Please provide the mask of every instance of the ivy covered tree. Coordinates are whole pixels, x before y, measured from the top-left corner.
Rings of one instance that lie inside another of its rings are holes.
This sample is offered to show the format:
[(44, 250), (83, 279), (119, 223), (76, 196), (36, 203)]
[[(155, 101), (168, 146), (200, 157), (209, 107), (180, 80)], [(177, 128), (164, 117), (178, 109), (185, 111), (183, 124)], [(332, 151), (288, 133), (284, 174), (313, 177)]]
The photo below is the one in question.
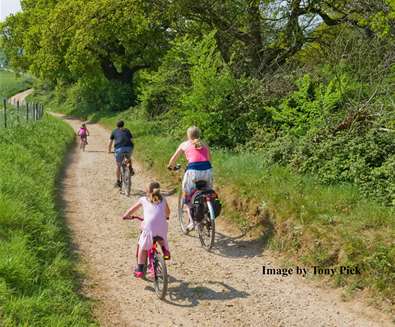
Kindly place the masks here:
[(384, 35), (395, 34), (394, 12), (395, 8), (394, 0), (337, 0), (333, 1), (315, 0), (265, 0), (199, 1), (189, 0), (173, 1), (161, 0), (156, 2), (158, 7), (166, 9), (177, 31), (192, 34), (198, 36), (208, 30), (217, 29), (217, 43), (224, 61), (229, 63), (232, 58), (237, 58), (237, 67), (242, 67), (243, 71), (258, 77), (267, 71), (271, 72), (284, 64), (308, 43), (319, 42), (321, 34), (316, 32), (323, 24), (327, 27), (326, 31), (340, 25), (346, 25), (352, 28), (362, 30), (368, 35), (372, 36), (378, 33)]

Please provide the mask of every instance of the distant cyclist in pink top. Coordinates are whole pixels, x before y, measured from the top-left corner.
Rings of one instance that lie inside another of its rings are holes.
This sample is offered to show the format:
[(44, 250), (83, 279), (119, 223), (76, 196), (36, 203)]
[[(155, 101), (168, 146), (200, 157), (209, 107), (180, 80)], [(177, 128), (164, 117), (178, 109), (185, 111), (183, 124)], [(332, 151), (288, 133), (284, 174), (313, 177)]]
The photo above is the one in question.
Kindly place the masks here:
[(88, 144), (87, 139), (89, 135), (89, 130), (87, 128), (85, 123), (83, 123), (80, 128), (78, 132), (78, 134), (80, 137), (80, 148), (82, 148), (84, 149), (86, 144)]
[[(183, 194), (185, 203), (189, 205), (189, 197), (195, 186), (195, 182), (199, 180), (204, 180), (208, 182), (208, 187), (212, 187), (213, 179), (212, 175), (211, 156), (209, 147), (200, 140), (201, 132), (199, 128), (195, 126), (188, 128), (187, 133), (188, 140), (180, 144), (178, 148), (171, 158), (168, 165), (169, 168), (174, 168), (176, 162), (182, 153), (184, 153), (188, 162), (187, 170), (185, 172), (182, 184)], [(187, 228), (188, 230), (192, 230), (194, 226), (189, 210), (188, 210), (190, 222)]]

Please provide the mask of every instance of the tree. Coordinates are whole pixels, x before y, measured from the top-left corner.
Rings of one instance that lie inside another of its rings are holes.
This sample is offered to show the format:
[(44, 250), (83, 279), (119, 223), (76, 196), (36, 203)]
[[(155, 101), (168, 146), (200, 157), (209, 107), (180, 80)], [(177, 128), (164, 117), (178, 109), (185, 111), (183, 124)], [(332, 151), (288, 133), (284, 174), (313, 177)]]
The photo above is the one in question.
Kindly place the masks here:
[[(249, 74), (255, 76), (259, 76), (266, 72), (271, 72), (283, 64), (307, 44), (318, 40), (314, 32), (320, 25), (324, 24), (328, 27), (334, 27), (342, 24), (354, 28), (363, 30), (370, 36), (377, 32), (377, 27), (373, 24), (379, 18), (391, 27), (386, 29), (393, 32), (394, 20), (394, 7), (393, 0), (336, 0), (332, 1), (320, 0), (253, 0), (201, 1), (187, 0), (173, 1), (164, 0), (156, 2), (161, 8), (165, 8), (172, 18), (176, 30), (199, 35), (203, 30), (217, 29), (217, 42), (224, 61), (229, 63), (233, 55), (238, 57), (237, 67), (246, 67)], [(200, 24), (198, 29), (192, 22)]]
[(39, 1), (25, 0), (22, 4), (23, 12), (9, 18), (2, 27), (3, 34), (7, 51), (13, 59), (12, 64), (22, 70), (30, 69), (37, 76), (55, 83), (59, 81), (71, 83), (84, 79), (102, 78), (131, 86), (135, 73), (142, 69), (154, 67), (168, 48), (168, 42), (172, 36), (167, 30), (167, 25), (158, 16), (146, 15), (147, 6), (144, 1), (106, 0), (92, 1), (72, 0), (64, 2), (60, 1)]

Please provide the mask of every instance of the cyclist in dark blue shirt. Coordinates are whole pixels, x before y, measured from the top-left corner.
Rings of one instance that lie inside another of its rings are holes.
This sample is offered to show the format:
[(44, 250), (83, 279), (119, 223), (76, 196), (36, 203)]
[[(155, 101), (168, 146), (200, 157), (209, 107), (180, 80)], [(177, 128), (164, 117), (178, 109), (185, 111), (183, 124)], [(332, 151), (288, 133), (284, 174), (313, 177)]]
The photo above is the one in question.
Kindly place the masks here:
[(109, 153), (111, 153), (113, 144), (114, 144), (114, 150), (116, 162), (116, 177), (117, 179), (116, 186), (121, 187), (121, 177), (120, 168), (124, 154), (126, 154), (130, 160), (133, 151), (134, 145), (132, 141), (133, 137), (131, 132), (126, 128), (124, 126), (124, 122), (120, 120), (117, 124), (117, 128), (112, 131), (108, 148)]

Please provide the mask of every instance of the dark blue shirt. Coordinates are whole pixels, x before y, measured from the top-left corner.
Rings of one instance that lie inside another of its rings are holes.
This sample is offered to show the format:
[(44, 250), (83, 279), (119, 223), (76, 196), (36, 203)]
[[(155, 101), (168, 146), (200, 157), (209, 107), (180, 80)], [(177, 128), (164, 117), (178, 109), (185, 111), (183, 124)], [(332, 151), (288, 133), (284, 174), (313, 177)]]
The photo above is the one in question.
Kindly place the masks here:
[(112, 140), (114, 140), (114, 148), (117, 149), (123, 147), (133, 147), (132, 137), (133, 139), (133, 137), (130, 131), (126, 128), (117, 128), (112, 131), (110, 138)]

